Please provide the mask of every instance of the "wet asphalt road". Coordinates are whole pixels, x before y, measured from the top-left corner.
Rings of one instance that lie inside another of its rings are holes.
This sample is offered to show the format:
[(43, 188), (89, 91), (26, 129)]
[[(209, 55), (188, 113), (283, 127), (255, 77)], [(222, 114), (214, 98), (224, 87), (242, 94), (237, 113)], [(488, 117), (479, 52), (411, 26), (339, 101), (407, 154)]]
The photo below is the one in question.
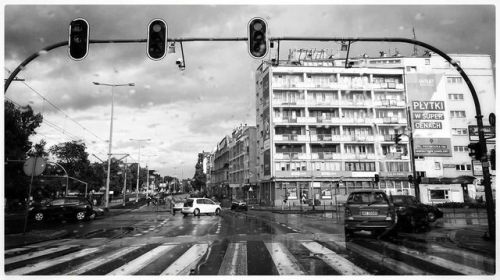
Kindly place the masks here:
[(5, 267), (6, 275), (36, 274), (41, 275), (104, 275), (108, 274), (141, 275), (340, 275), (370, 274), (375, 275), (486, 275), (495, 273), (494, 259), (461, 250), (439, 239), (439, 233), (434, 234), (435, 239), (422, 240), (421, 235), (404, 234), (380, 240), (365, 233), (358, 234), (351, 240), (346, 242), (341, 221), (321, 216), (285, 215), (259, 211), (238, 212), (224, 210), (221, 216), (210, 215), (194, 216), (173, 215), (165, 211), (155, 211), (154, 207), (146, 206), (123, 214), (81, 223), (70, 223), (49, 226), (67, 229), (70, 234), (66, 238), (7, 250)]

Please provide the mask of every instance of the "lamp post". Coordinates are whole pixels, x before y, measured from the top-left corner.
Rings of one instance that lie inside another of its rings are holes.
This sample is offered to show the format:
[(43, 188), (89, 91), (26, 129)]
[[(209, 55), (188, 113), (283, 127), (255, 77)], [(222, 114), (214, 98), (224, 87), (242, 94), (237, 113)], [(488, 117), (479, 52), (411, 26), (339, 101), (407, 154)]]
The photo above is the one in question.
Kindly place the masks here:
[(135, 86), (135, 84), (133, 83), (121, 84), (110, 84), (95, 82), (92, 83), (95, 85), (110, 86), (111, 88), (112, 97), (111, 108), (111, 115), (110, 134), (108, 152), (108, 160), (107, 177), (106, 181), (105, 200), (105, 208), (107, 209), (109, 205), (109, 189), (110, 179), (111, 159), (112, 137), (113, 128), (113, 124), (114, 102), (114, 89), (115, 87), (124, 86)]
[(48, 163), (56, 165), (62, 169), (65, 173), (66, 181), (66, 185), (65, 196), (69, 195), (68, 194), (69, 181), (69, 177), (68, 173), (65, 168), (61, 165), (55, 162), (49, 161), (45, 161)]
[(136, 203), (138, 202), (139, 198), (139, 184), (140, 166), (140, 156), (141, 142), (144, 142), (151, 141), (151, 139), (132, 139), (131, 137), (130, 141), (135, 141), (139, 142), (138, 160), (137, 165), (137, 173), (136, 190)]

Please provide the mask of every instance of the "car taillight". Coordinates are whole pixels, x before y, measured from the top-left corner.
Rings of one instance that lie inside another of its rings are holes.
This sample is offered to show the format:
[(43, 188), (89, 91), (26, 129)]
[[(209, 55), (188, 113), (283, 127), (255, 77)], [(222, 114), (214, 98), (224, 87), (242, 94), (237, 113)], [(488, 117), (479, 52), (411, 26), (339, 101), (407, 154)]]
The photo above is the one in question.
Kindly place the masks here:
[(390, 221), (393, 220), (392, 214), (393, 210), (393, 208), (388, 208), (387, 214), (385, 219), (386, 221)]

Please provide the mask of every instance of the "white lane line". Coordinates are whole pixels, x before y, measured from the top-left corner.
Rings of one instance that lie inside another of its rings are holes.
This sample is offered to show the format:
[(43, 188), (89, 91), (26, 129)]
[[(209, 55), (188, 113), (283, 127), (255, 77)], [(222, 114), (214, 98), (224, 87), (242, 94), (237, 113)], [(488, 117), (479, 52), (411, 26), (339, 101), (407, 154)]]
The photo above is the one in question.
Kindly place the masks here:
[(266, 248), (267, 248), (280, 275), (305, 275), (305, 273), (301, 270), (299, 265), (295, 258), (291, 254), (285, 247), (282, 243), (265, 243)]
[(129, 275), (133, 274), (137, 272), (144, 267), (152, 262), (160, 256), (166, 252), (170, 250), (175, 247), (175, 245), (168, 245), (161, 245), (133, 260), (133, 261), (129, 262), (122, 266), (107, 274), (108, 275)]
[(33, 248), (21, 247), (19, 248), (15, 248), (4, 251), (5, 256), (6, 255), (9, 255), (21, 252), (32, 249)]
[(305, 247), (311, 252), (318, 255), (316, 256), (329, 265), (334, 269), (340, 273), (344, 275), (365, 275), (370, 273), (360, 268), (353, 263), (346, 259), (342, 257), (320, 244), (316, 242), (302, 242), (301, 244)]
[(101, 265), (109, 262), (117, 258), (121, 257), (138, 248), (140, 247), (136, 246), (133, 246), (131, 247), (126, 247), (97, 258), (79, 265), (75, 267), (70, 272), (64, 273), (67, 275), (76, 275), (84, 273)]
[(180, 257), (166, 269), (160, 275), (189, 275), (190, 269), (194, 268), (208, 250), (209, 244), (196, 244), (191, 247)]
[(24, 267), (19, 268), (5, 273), (11, 275), (20, 275), (27, 274), (41, 270), (55, 265), (70, 261), (77, 258), (82, 257), (95, 252), (99, 250), (98, 248), (88, 248), (82, 250), (53, 259), (46, 261), (41, 262)]
[(62, 243), (74, 241), (73, 239), (55, 239), (57, 240), (53, 240), (37, 243), (30, 245), (25, 246), (23, 247), (32, 248), (37, 248), (44, 247), (50, 245), (57, 244), (58, 246), (63, 245), (65, 245)]
[(51, 248), (45, 250), (32, 252), (8, 258), (5, 259), (5, 265), (6, 265), (29, 259), (34, 258), (61, 251), (74, 247), (78, 246), (76, 245), (63, 245), (63, 246)]
[(218, 275), (247, 275), (248, 271), (247, 266), (247, 246), (246, 242), (240, 242), (236, 243), (231, 243), (229, 244), (222, 262), (221, 266), (219, 270)]
[(384, 246), (393, 250), (401, 252), (424, 261), (429, 262), (442, 267), (467, 275), (487, 275), (492, 274), (485, 271), (467, 266), (465, 264), (461, 264), (450, 261), (439, 257), (428, 255), (422, 252), (415, 250), (410, 249), (402, 246), (399, 246), (383, 241)]
[(364, 247), (358, 245), (356, 244), (350, 243), (347, 245), (347, 249), (376, 262), (400, 274), (405, 275), (427, 275), (431, 273), (429, 273), (404, 263), (385, 256), (379, 253)]

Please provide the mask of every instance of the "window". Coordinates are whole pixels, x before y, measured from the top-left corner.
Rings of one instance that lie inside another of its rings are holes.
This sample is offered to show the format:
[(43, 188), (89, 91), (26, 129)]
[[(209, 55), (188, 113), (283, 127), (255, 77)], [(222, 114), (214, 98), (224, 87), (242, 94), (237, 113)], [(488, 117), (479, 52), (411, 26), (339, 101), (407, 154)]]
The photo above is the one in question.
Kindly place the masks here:
[(407, 72), (415, 72), (417, 71), (417, 67), (415, 66), (407, 66), (406, 69)]
[(425, 59), (425, 65), (430, 65), (430, 59)]
[(436, 170), (440, 170), (441, 168), (441, 163), (439, 162), (434, 162), (434, 169)]
[(456, 165), (456, 170), (459, 171), (470, 171), (471, 169), (471, 165), (469, 164), (458, 164), (460, 165)]
[(447, 190), (429, 190), (430, 199), (433, 200), (444, 200), (449, 198), (449, 191)]
[(464, 136), (468, 135), (468, 129), (466, 128), (452, 128), (452, 135), (466, 135)]
[(464, 94), (454, 93), (452, 94), (448, 94), (448, 99), (451, 100), (464, 100)]
[(460, 77), (448, 77), (447, 80), (448, 83), (451, 84), (461, 84), (462, 82), (462, 78)]
[(453, 118), (465, 118), (466, 116), (466, 115), (465, 111), (450, 111), (450, 117)]
[(370, 172), (376, 171), (375, 168), (375, 163), (373, 162), (346, 162), (345, 165), (345, 170), (348, 171), (361, 171)]
[(466, 146), (454, 146), (454, 151), (457, 152), (468, 152), (468, 147)]

